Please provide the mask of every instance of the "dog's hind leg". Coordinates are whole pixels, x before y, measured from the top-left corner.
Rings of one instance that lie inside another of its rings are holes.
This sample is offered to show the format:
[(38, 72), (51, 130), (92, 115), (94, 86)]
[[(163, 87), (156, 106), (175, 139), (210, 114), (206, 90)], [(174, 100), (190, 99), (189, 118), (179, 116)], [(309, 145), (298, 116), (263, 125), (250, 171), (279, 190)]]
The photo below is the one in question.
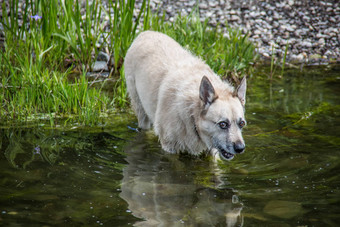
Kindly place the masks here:
[(134, 105), (135, 113), (137, 114), (138, 122), (138, 126), (141, 128), (146, 130), (151, 128), (152, 124), (149, 118), (145, 112), (144, 108), (142, 106), (138, 95), (136, 99), (137, 99), (135, 104)]
[(146, 130), (151, 128), (152, 123), (151, 122), (142, 105), (140, 98), (136, 89), (135, 79), (134, 75), (128, 75), (127, 73), (126, 78), (127, 88), (129, 96), (131, 101), (132, 107), (134, 111), (137, 116), (138, 120), (138, 127), (139, 127)]

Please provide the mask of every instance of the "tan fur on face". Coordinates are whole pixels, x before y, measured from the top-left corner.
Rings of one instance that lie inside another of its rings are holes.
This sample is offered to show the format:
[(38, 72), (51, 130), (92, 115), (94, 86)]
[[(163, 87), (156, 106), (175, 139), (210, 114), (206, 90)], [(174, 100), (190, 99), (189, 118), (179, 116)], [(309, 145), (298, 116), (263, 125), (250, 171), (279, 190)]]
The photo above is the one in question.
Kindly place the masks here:
[[(227, 149), (236, 141), (244, 143), (238, 123), (240, 119), (244, 119), (243, 107), (240, 101), (240, 97), (235, 97), (234, 88), (229, 84), (224, 82), (200, 59), (194, 56), (169, 37), (157, 32), (146, 31), (139, 35), (128, 50), (125, 60), (125, 74), (128, 92), (131, 100), (132, 106), (138, 118), (139, 127), (146, 129), (153, 127), (160, 140), (163, 149), (169, 152), (187, 151), (192, 154), (199, 154), (203, 151), (215, 148)], [(214, 99), (207, 99), (212, 102), (204, 103), (200, 98), (200, 85), (204, 76), (210, 81), (214, 91)], [(231, 123), (229, 130), (221, 130), (216, 123), (227, 118)], [(245, 85), (239, 92), (245, 98)]]

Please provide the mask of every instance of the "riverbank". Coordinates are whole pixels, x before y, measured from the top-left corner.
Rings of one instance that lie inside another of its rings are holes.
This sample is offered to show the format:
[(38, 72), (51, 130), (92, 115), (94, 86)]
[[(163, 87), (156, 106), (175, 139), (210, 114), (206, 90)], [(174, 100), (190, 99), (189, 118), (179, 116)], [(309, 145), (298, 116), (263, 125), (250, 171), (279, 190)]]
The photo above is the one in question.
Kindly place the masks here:
[(146, 0), (140, 6), (133, 1), (120, 0), (115, 2), (87, 1), (62, 1), (58, 0), (44, 1), (17, 1), (2, 3), (0, 37), (0, 120), (5, 121), (18, 121), (23, 122), (44, 119), (49, 119), (52, 125), (56, 125), (64, 119), (69, 119), (73, 122), (88, 125), (98, 124), (109, 113), (113, 112), (117, 108), (124, 108), (128, 102), (125, 82), (123, 61), (127, 50), (140, 31), (145, 30), (152, 30), (161, 32), (169, 35), (194, 54), (201, 57), (219, 75), (224, 78), (231, 78), (237, 81), (245, 75), (250, 75), (254, 67), (256, 60), (255, 47), (241, 31), (229, 28), (227, 37), (220, 32), (218, 27), (214, 27), (202, 22), (197, 14), (178, 17), (171, 22), (152, 13)]
[[(233, 0), (192, 0), (170, 1), (150, 0), (150, 8), (153, 13), (156, 13), (167, 21), (172, 22), (180, 15), (185, 16), (193, 12), (197, 7), (197, 2), (201, 21), (208, 19), (209, 26), (214, 27), (220, 24), (223, 29), (221, 32), (228, 36), (227, 26), (241, 30), (243, 34), (248, 34), (250, 40), (257, 46), (256, 51), (264, 60), (270, 60), (273, 52), (277, 58), (283, 58), (286, 46), (288, 44), (287, 62), (294, 63), (320, 64), (335, 63), (340, 63), (340, 18), (340, 3), (335, 0), (326, 0), (322, 1), (314, 0), (309, 1), (305, 0), (284, 0), (279, 2), (273, 1), (265, 1), (245, 0), (241, 1)], [(139, 10), (142, 6), (142, 0), (137, 0), (134, 15), (137, 18)], [(109, 18), (102, 11), (101, 20), (108, 25), (110, 24)], [(85, 13), (85, 6), (84, 2), (81, 7)], [(0, 42), (5, 39), (0, 34)], [(104, 7), (107, 7), (107, 3), (103, 2)], [(1, 23), (0, 30), (3, 30)]]
[[(321, 64), (332, 63), (340, 63), (340, 2), (333, 0), (326, 0), (322, 1), (314, 0), (297, 0), (265, 1), (245, 0), (241, 1), (235, 0), (200, 0), (198, 6), (201, 20), (208, 19), (210, 25), (214, 27), (219, 24), (224, 28), (228, 26), (241, 29), (244, 34), (249, 33), (249, 38), (257, 46), (256, 50), (263, 59), (270, 59), (273, 51), (276, 57), (283, 58), (287, 43), (288, 45), (287, 61), (293, 63)], [(197, 0), (177, 1), (170, 1), (150, 0), (150, 7), (153, 11), (165, 16), (165, 20), (172, 21), (178, 15), (188, 15), (195, 9)], [(224, 31), (227, 36), (226, 30)]]

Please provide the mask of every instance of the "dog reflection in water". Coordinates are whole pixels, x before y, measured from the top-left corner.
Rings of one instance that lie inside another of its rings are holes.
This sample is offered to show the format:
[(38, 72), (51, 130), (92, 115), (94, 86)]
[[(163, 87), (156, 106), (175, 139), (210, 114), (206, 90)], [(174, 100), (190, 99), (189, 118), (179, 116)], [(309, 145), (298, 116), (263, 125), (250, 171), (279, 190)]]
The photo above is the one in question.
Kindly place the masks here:
[(135, 141), (133, 141), (133, 147), (125, 147), (126, 159), (128, 163), (123, 171), (122, 190), (120, 195), (128, 204), (128, 206), (134, 216), (142, 219), (142, 221), (135, 223), (135, 226), (181, 226), (185, 225), (196, 226), (243, 226), (243, 219), (241, 214), (242, 206), (232, 189), (220, 189), (214, 188), (214, 170), (209, 171), (211, 163), (203, 160), (188, 158), (162, 152), (159, 148), (152, 146), (158, 146), (156, 141), (152, 144), (146, 144), (150, 139), (145, 139), (146, 133), (140, 133)]

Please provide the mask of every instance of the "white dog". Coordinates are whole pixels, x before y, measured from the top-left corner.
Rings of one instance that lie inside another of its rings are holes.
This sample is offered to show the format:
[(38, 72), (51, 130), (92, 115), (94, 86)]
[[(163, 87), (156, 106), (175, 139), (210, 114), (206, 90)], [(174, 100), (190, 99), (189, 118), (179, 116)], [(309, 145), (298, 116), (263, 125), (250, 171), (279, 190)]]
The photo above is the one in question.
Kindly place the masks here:
[(208, 149), (216, 159), (221, 158), (227, 160), (232, 159), (236, 153), (243, 153), (245, 145), (242, 135), (242, 129), (246, 123), (244, 115), (244, 110), (246, 90), (246, 81), (245, 76), (236, 91), (229, 83), (223, 81), (200, 59), (194, 56), (187, 50), (183, 48), (173, 39), (159, 32), (146, 31), (141, 33), (134, 41), (126, 54), (125, 63), (125, 73), (127, 88), (133, 108), (137, 116), (139, 125), (143, 129), (148, 129), (153, 126), (156, 134), (159, 138), (163, 149), (171, 153), (185, 151), (196, 155)]

